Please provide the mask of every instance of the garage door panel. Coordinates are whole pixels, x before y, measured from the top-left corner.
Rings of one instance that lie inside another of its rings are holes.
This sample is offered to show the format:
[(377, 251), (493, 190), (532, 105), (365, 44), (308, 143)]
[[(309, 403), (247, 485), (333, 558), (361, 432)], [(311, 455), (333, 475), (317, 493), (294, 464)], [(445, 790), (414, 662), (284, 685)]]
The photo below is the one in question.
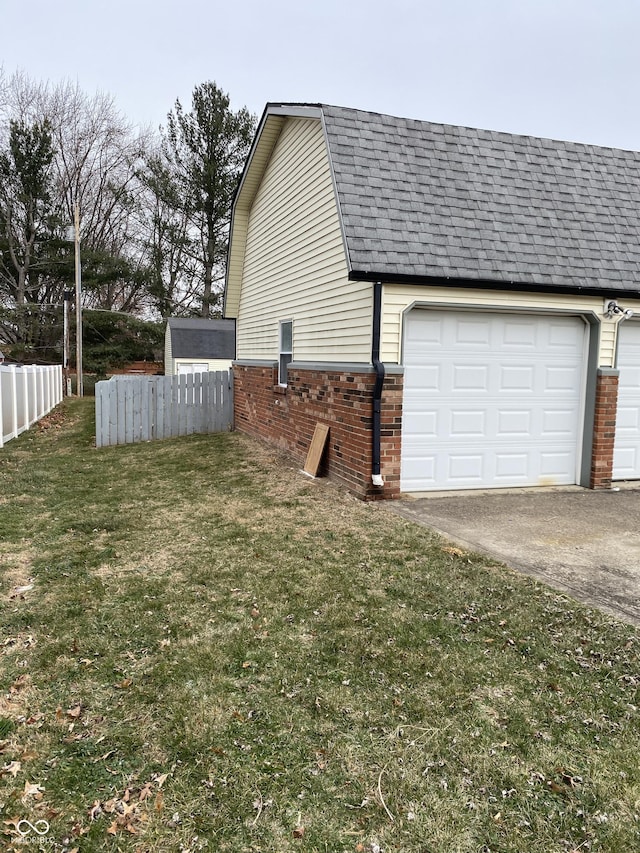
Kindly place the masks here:
[(452, 437), (483, 436), (486, 434), (486, 414), (483, 410), (469, 411), (460, 411), (452, 410), (450, 418), (450, 433)]
[(452, 391), (481, 391), (486, 392), (488, 383), (488, 368), (475, 365), (465, 365), (457, 364), (453, 366), (452, 387)]
[(635, 433), (640, 427), (640, 409), (632, 407), (627, 406), (623, 407), (619, 407), (617, 412), (616, 431), (621, 433), (628, 432)]
[(618, 398), (614, 451), (613, 472), (614, 479), (640, 479), (640, 321), (628, 321), (618, 326), (618, 361), (619, 375)]
[(528, 393), (533, 391), (534, 387), (534, 371), (532, 366), (507, 366), (500, 368), (500, 390), (513, 391), (513, 390), (522, 391)]
[(553, 392), (554, 391), (573, 391), (579, 385), (581, 370), (577, 364), (572, 366), (560, 366), (548, 367), (545, 372), (545, 391)]
[(429, 390), (438, 390), (442, 385), (440, 367), (435, 365), (428, 364), (423, 366), (414, 366), (406, 372), (406, 377), (416, 389), (417, 394), (421, 390), (425, 392)]
[(522, 409), (520, 410), (499, 410), (497, 421), (497, 436), (504, 438), (511, 436), (521, 436), (530, 434), (532, 417), (529, 409)]
[(490, 334), (491, 330), (487, 325), (470, 316), (469, 318), (462, 318), (453, 324), (455, 342), (458, 346), (465, 347), (471, 346), (474, 351), (484, 348), (489, 348), (491, 344)]
[(553, 437), (566, 436), (570, 438), (574, 435), (575, 425), (575, 411), (572, 409), (565, 409), (553, 410), (547, 409), (542, 412), (542, 417), (541, 434), (546, 437)]
[(482, 483), (484, 471), (483, 467), (484, 459), (482, 455), (478, 453), (469, 453), (465, 454), (455, 453), (450, 453), (448, 460), (448, 473), (447, 478), (453, 485), (467, 482), (478, 483)]
[[(615, 459), (618, 471), (628, 471), (631, 478), (634, 478), (634, 474), (640, 464), (640, 454), (634, 447), (628, 447), (617, 451)], [(618, 474), (618, 477), (625, 476)]]
[(582, 344), (584, 333), (584, 327), (580, 322), (576, 322), (576, 318), (549, 318), (545, 331), (545, 346), (552, 352), (558, 352), (573, 353), (576, 348), (580, 348)]
[(532, 350), (537, 347), (537, 327), (535, 323), (506, 317), (503, 326), (501, 330), (499, 343), (503, 348), (508, 350), (513, 349), (521, 351), (525, 348)]
[(506, 479), (511, 481), (515, 478), (526, 479), (527, 474), (528, 456), (524, 453), (496, 453), (495, 476), (497, 480), (502, 481)]
[(438, 435), (438, 413), (435, 411), (427, 411), (417, 412), (413, 420), (413, 439), (417, 446), (419, 437), (432, 439)]
[[(405, 341), (405, 390), (402, 438), (402, 489), (417, 490), (495, 486), (575, 483), (581, 423), (585, 324), (577, 318), (522, 317), (489, 313), (471, 318), (453, 311), (414, 311), (407, 317)], [(422, 375), (431, 379), (429, 389), (417, 384), (426, 361), (428, 368)], [(423, 321), (427, 323), (430, 344), (419, 335)], [(435, 334), (434, 324), (439, 322), (441, 334)]]

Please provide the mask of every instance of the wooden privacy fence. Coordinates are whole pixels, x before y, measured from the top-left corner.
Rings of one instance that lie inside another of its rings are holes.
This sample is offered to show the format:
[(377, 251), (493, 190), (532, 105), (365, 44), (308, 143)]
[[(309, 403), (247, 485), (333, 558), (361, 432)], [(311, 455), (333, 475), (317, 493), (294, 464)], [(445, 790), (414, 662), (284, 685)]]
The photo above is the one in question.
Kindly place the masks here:
[(6, 442), (16, 437), (29, 428), (63, 400), (62, 366), (36, 366), (0, 365), (0, 412), (1, 416), (0, 447)]
[(110, 380), (98, 382), (95, 387), (96, 405), (96, 447), (125, 444), (199, 433), (227, 432), (233, 425), (232, 371), (213, 371), (200, 373), (161, 377), (114, 376)]

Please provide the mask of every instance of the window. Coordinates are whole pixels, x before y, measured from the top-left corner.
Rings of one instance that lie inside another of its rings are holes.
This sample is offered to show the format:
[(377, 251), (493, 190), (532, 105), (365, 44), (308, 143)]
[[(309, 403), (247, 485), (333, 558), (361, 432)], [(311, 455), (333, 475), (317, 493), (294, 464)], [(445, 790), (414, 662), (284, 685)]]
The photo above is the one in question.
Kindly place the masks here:
[(280, 347), (279, 362), (278, 381), (280, 385), (287, 386), (287, 368), (292, 359), (292, 321), (281, 321), (280, 326)]

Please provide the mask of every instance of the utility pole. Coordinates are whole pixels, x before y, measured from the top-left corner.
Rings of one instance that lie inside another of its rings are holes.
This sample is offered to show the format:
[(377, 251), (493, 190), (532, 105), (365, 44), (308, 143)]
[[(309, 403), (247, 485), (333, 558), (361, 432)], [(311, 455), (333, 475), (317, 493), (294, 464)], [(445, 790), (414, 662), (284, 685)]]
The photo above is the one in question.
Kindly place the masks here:
[(75, 285), (76, 307), (76, 363), (77, 385), (77, 396), (82, 397), (83, 393), (82, 347), (83, 326), (82, 317), (81, 292), (81, 272), (80, 249), (80, 215), (79, 204), (76, 202), (74, 209), (74, 231), (75, 253)]

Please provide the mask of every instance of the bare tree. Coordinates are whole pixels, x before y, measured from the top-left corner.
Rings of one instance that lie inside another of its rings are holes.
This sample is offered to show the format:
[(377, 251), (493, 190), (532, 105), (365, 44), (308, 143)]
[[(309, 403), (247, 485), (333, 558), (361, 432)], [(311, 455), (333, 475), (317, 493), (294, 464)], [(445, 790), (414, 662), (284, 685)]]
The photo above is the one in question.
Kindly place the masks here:
[[(3, 313), (4, 339), (12, 337), (30, 346), (46, 346), (26, 334), (25, 312), (16, 314), (16, 306), (30, 301), (32, 316), (39, 310), (40, 318), (54, 318), (60, 327), (62, 289), (73, 281), (72, 253), (66, 232), (77, 203), (81, 207), (84, 302), (86, 306), (138, 312), (149, 311), (145, 259), (140, 256), (136, 240), (141, 216), (133, 216), (142, 191), (136, 175), (142, 150), (148, 142), (125, 121), (109, 96), (98, 94), (90, 98), (75, 85), (65, 83), (55, 86), (34, 82), (21, 72), (8, 79), (2, 78), (0, 109), (0, 150), (4, 154), (0, 214), (4, 242), (0, 242), (0, 309)], [(23, 211), (25, 200), (20, 177), (20, 166), (34, 178), (40, 157), (42, 195), (33, 210), (31, 230), (17, 229), (17, 211)], [(40, 149), (34, 144), (46, 129), (48, 156), (44, 158), (44, 139)], [(57, 342), (52, 322), (46, 345)]]

